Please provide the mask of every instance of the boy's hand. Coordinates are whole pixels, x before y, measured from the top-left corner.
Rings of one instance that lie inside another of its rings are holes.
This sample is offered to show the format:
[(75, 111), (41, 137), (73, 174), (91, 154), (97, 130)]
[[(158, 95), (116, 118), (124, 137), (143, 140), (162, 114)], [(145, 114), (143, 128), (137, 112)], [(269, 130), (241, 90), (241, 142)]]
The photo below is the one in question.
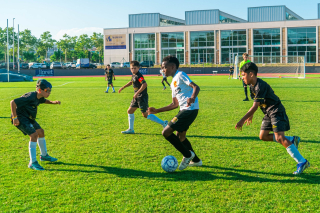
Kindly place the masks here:
[(123, 89), (123, 87), (121, 87), (118, 91), (119, 94)]
[(248, 118), (245, 122), (248, 127), (251, 123), (252, 125), (252, 122), (253, 116), (252, 116)]
[(116, 80), (115, 77), (114, 80)]
[(139, 94), (140, 93), (135, 93), (133, 97), (133, 98), (137, 99)]
[(240, 131), (242, 131), (242, 127), (244, 123), (240, 120), (236, 125), (235, 128), (236, 129)]
[(20, 124), (19, 120), (18, 119), (14, 119), (13, 122), (14, 127), (15, 126), (19, 126)]
[(157, 112), (157, 110), (153, 107), (149, 107), (147, 111), (149, 115), (150, 114), (156, 114)]
[(191, 98), (193, 97), (187, 99), (187, 106), (191, 106), (191, 104), (195, 102), (195, 98)]
[(59, 104), (60, 106), (61, 102), (59, 101), (54, 101), (51, 103), (55, 104)]

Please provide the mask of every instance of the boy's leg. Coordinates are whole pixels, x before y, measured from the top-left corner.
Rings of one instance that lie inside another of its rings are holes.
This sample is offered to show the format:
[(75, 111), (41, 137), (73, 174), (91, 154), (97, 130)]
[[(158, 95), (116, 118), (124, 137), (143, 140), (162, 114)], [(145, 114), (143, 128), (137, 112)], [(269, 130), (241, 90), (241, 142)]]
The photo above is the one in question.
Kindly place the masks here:
[(138, 107), (134, 107), (136, 105), (134, 104), (130, 104), (134, 106), (133, 107), (131, 106), (129, 107), (127, 111), (128, 115), (129, 129), (125, 130), (127, 131), (123, 131), (120, 133), (129, 134), (134, 134), (134, 113), (137, 108)]
[(149, 114), (149, 116), (147, 112), (144, 112), (142, 113), (144, 117), (148, 119), (161, 125), (163, 128), (167, 126), (168, 122), (168, 121), (165, 120), (165, 121), (162, 120), (155, 115), (153, 114)]
[(193, 149), (191, 144), (187, 138), (186, 137), (186, 132), (188, 131), (183, 131), (185, 132), (177, 132), (177, 135), (179, 139), (187, 149), (193, 151), (195, 154), (195, 156), (192, 161), (196, 163), (200, 162), (200, 160)]
[(46, 142), (44, 132), (44, 130), (40, 128), (41, 129), (36, 129), (36, 131), (38, 135), (38, 145), (40, 149), (40, 154), (41, 152), (40, 159), (41, 161), (45, 161), (54, 162), (58, 160), (59, 159), (49, 156), (49, 154), (47, 152)]
[(111, 82), (111, 86), (112, 88), (114, 94), (115, 92), (115, 90), (113, 84)]
[(165, 78), (165, 81), (168, 85), (170, 88), (170, 85), (167, 80), (167, 78)]
[(109, 82), (107, 88), (105, 92), (108, 93), (109, 87)]
[(29, 152), (30, 160), (29, 164), (31, 164), (37, 161), (36, 156), (36, 151), (37, 141), (36, 143), (38, 136), (38, 135), (36, 132), (34, 133), (30, 135), (29, 134), (30, 139), (29, 146)]

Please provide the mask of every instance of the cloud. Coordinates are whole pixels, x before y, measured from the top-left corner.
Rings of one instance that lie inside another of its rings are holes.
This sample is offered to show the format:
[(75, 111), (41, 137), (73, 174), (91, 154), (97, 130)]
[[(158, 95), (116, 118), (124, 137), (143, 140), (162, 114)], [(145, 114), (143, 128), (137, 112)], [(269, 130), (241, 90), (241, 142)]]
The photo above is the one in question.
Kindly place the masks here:
[(61, 30), (54, 36), (52, 37), (56, 40), (58, 40), (62, 39), (64, 34), (66, 34), (70, 36), (79, 36), (83, 34), (88, 34), (86, 35), (90, 36), (94, 33), (92, 32), (103, 33), (103, 28), (91, 27), (87, 27), (89, 28), (74, 28), (66, 30)]

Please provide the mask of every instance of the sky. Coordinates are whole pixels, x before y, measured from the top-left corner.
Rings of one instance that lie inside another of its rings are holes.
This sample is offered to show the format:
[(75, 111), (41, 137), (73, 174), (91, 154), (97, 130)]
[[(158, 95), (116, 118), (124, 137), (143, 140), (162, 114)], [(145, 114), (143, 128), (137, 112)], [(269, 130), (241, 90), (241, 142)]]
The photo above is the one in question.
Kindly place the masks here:
[(89, 0), (55, 0), (51, 1), (45, 0), (0, 0), (0, 27), (4, 29), (7, 25), (7, 19), (9, 19), (9, 27), (13, 27), (13, 18), (15, 18), (14, 23), (16, 33), (18, 24), (19, 24), (20, 31), (26, 29), (31, 30), (32, 34), (39, 38), (42, 33), (46, 31), (50, 31), (54, 39), (59, 40), (66, 33), (72, 36), (77, 36), (84, 34), (92, 35), (93, 32), (103, 33), (103, 28), (124, 28), (128, 27), (128, 15), (142, 13), (158, 13), (182, 19), (185, 19), (185, 11), (199, 10), (218, 9), (222, 11), (238, 17), (247, 20), (247, 7), (253, 7), (264, 6), (285, 5), (291, 10), (300, 16), (305, 19), (317, 19), (317, 7), (320, 0), (307, 0), (303, 1), (291, 0), (248, 0), (244, 1), (236, 0), (173, 0), (169, 1), (151, 0)]

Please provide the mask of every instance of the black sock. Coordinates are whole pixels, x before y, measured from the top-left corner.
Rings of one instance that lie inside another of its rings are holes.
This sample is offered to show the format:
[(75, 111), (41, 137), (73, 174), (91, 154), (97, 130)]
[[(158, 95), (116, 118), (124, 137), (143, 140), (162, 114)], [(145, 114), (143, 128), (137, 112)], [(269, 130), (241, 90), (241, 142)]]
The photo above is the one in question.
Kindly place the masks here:
[(244, 91), (245, 93), (246, 99), (248, 99), (247, 92), (247, 87), (244, 87)]
[(163, 87), (164, 86), (165, 88), (165, 85), (162, 80)]
[(191, 157), (191, 153), (190, 152), (183, 144), (184, 143), (181, 143), (179, 139), (176, 135), (172, 134), (170, 136), (165, 139), (168, 140), (182, 155), (187, 158)]
[[(191, 144), (187, 138), (182, 142), (185, 147), (189, 150), (190, 150), (195, 153), (195, 151), (193, 149)], [(192, 161), (195, 162), (199, 162), (200, 160), (196, 154), (195, 155), (195, 156)]]

